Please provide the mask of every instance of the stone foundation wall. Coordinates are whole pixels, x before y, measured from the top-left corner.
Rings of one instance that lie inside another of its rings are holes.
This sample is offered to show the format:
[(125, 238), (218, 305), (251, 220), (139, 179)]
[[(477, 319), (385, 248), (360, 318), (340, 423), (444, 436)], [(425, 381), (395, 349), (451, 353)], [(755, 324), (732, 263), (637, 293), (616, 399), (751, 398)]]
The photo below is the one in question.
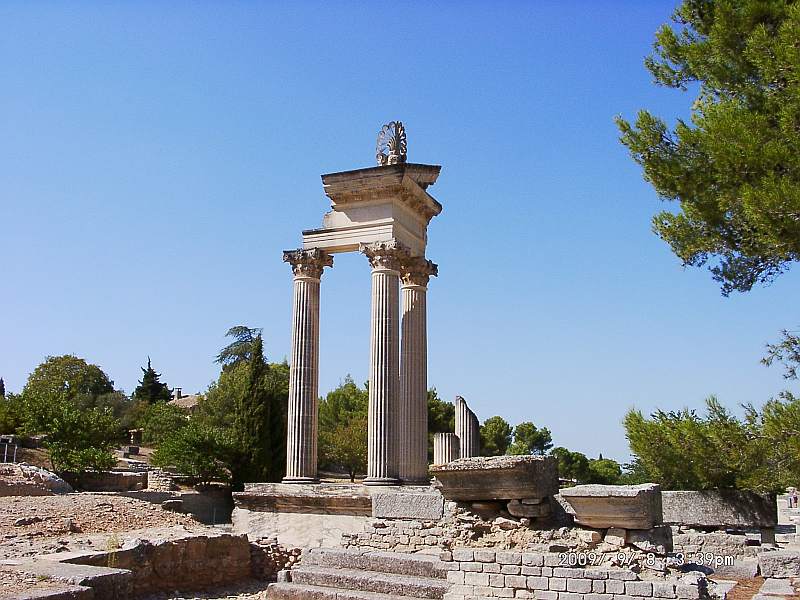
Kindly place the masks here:
[(711, 554), (719, 557), (754, 558), (763, 550), (758, 541), (743, 534), (739, 535), (730, 534), (723, 531), (717, 532), (706, 532), (673, 528), (673, 547), (675, 552), (680, 552), (689, 557), (698, 553)]
[(364, 530), (360, 532), (342, 534), (342, 546), (349, 548), (369, 548), (399, 552), (416, 552), (434, 548), (448, 547), (453, 541), (452, 535), (440, 522), (432, 521), (418, 521), (377, 519), (371, 521), (364, 526)]
[(536, 553), (479, 549), (457, 548), (449, 552), (443, 552), (441, 558), (448, 566), (448, 580), (452, 585), (444, 600), (464, 600), (468, 598), (519, 598), (541, 600), (626, 600), (630, 598), (652, 598), (698, 600), (707, 594), (707, 582), (701, 575), (689, 574), (679, 579), (660, 576), (656, 573), (640, 574), (625, 568), (578, 568), (561, 566), (565, 561), (564, 555), (549, 553)]

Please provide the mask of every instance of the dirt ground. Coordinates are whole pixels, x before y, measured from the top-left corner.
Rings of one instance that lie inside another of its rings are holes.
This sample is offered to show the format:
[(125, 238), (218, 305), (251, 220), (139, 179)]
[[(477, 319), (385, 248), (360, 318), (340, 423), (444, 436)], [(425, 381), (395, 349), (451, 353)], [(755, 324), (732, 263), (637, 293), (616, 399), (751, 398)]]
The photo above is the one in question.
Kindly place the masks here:
[(20, 557), (53, 552), (73, 551), (90, 545), (92, 534), (111, 534), (179, 525), (189, 528), (202, 526), (190, 516), (166, 511), (158, 505), (131, 498), (101, 494), (76, 493), (56, 496), (11, 496), (2, 498), (2, 509), (0, 513), (0, 558)]

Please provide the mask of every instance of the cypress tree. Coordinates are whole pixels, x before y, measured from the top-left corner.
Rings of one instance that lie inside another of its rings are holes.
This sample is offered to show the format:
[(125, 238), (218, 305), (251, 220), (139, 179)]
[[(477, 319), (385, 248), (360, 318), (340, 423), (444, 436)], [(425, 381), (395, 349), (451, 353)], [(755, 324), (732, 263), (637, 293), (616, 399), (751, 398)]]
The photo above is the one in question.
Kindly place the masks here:
[(143, 373), (143, 377), (133, 394), (134, 400), (142, 400), (151, 403), (159, 401), (169, 401), (172, 395), (171, 391), (166, 384), (160, 381), (160, 374), (155, 371), (152, 367), (150, 358), (148, 357), (147, 369), (141, 368)]
[(239, 457), (238, 473), (234, 474), (235, 483), (267, 481), (271, 470), (270, 457), (268, 452), (269, 434), (268, 426), (269, 416), (269, 393), (267, 377), (269, 368), (263, 357), (263, 342), (260, 335), (254, 341), (248, 362), (247, 382), (244, 393), (237, 404), (234, 425), (235, 436)]
[(4, 381), (2, 377), (0, 377), (0, 398), (4, 398), (5, 396), (5, 388)]

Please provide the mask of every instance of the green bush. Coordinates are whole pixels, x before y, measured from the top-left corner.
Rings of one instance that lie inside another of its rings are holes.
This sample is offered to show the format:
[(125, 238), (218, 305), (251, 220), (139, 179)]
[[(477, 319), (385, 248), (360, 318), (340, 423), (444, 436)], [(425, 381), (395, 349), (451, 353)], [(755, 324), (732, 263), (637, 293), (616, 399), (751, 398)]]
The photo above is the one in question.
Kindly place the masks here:
[(222, 430), (191, 421), (185, 426), (175, 431), (164, 439), (154, 453), (151, 462), (156, 466), (173, 468), (180, 473), (192, 478), (198, 483), (206, 485), (214, 481), (229, 481), (233, 444), (229, 436)]
[(188, 425), (188, 421), (186, 413), (180, 407), (163, 402), (156, 402), (145, 409), (144, 413), (140, 419), (139, 425), (143, 430), (142, 440), (144, 444), (149, 445), (157, 446), (176, 431), (180, 430)]

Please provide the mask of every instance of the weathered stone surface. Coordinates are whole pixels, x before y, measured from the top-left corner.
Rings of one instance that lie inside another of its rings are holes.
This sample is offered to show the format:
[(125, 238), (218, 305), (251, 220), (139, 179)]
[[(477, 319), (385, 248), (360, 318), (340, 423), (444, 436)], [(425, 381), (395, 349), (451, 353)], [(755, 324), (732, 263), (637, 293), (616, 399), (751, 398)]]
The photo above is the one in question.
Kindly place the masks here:
[(627, 532), (625, 529), (617, 528), (613, 528), (608, 529), (604, 538), (605, 542), (613, 546), (620, 548), (624, 546), (626, 542), (627, 536)]
[(782, 550), (764, 552), (760, 553), (758, 558), (761, 575), (766, 578), (779, 578), (800, 577), (800, 552), (796, 551)]
[(24, 463), (0, 465), (0, 496), (36, 496), (69, 493), (73, 491), (72, 487), (65, 481), (53, 473), (45, 469)]
[(380, 492), (372, 494), (372, 516), (379, 518), (390, 518), (418, 520), (438, 519), (442, 518), (444, 507), (444, 498), (439, 492), (425, 493), (407, 493), (391, 491), (391, 492)]
[(557, 461), (551, 457), (515, 456), (499, 456), (497, 457), (477, 457), (461, 459), (442, 465), (432, 465), (431, 471), (441, 486), (442, 493), (448, 499), (462, 501), (498, 500), (512, 500), (524, 498), (550, 496), (558, 491)]
[(733, 490), (706, 490), (704, 491), (662, 491), (662, 502), (664, 523), (681, 525), (698, 528), (765, 528), (774, 527), (777, 523), (777, 505), (774, 497), (770, 495), (760, 495), (749, 491)]
[(654, 484), (645, 484), (633, 486), (588, 484), (560, 490), (560, 496), (568, 505), (577, 523), (594, 528), (604, 528), (615, 527), (627, 529), (649, 529), (662, 522), (660, 485)]
[(627, 544), (631, 545), (645, 552), (650, 552), (662, 555), (672, 551), (673, 547), (672, 531), (670, 526), (658, 526), (648, 530), (627, 530)]
[(236, 508), (232, 514), (233, 532), (244, 533), (251, 537), (276, 537), (281, 544), (288, 547), (340, 547), (343, 534), (360, 534), (372, 517), (367, 515), (312, 513), (255, 510)]
[(550, 514), (550, 504), (546, 502), (536, 504), (524, 503), (518, 500), (510, 500), (507, 506), (508, 511), (512, 516), (533, 518), (538, 517), (542, 517)]
[(372, 516), (372, 501), (369, 491), (361, 485), (341, 484), (246, 484), (244, 492), (233, 492), (235, 507), (255, 511), (336, 515), (338, 514)]

